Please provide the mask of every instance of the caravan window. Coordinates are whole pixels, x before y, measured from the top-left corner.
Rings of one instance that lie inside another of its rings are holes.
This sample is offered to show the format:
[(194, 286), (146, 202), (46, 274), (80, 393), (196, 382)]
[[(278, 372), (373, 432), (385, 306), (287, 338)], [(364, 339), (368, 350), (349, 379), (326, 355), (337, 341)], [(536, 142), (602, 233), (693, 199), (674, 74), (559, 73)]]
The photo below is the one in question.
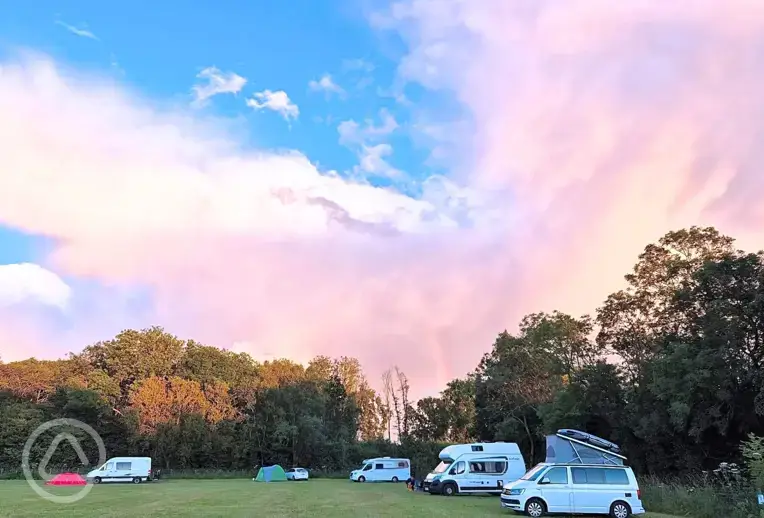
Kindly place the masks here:
[(384, 469), (384, 465), (382, 463), (378, 463), (375, 465), (375, 469)]
[(121, 471), (130, 471), (131, 469), (131, 462), (117, 462), (116, 465), (116, 470)]

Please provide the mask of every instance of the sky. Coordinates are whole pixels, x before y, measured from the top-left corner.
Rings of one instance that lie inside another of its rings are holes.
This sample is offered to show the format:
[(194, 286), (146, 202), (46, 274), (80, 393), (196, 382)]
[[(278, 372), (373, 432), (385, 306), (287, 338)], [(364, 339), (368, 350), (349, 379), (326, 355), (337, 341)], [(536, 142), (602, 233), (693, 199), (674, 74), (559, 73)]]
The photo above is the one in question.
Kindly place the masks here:
[(375, 385), (384, 370), (395, 364), (407, 373), (415, 396), (436, 394), (448, 380), (471, 371), (502, 329), (514, 330), (523, 314), (557, 309), (577, 315), (593, 312), (610, 292), (619, 289), (642, 248), (668, 231), (692, 225), (713, 225), (753, 251), (764, 244), (764, 145), (764, 5), (757, 0), (665, 2), (661, 0), (456, 0), (272, 1), (131, 3), (123, 5), (73, 0), (65, 4), (43, 1), (0, 5), (0, 359), (57, 358), (125, 329), (161, 325), (178, 336), (248, 353), (260, 360), (283, 357), (306, 363), (314, 355), (357, 356)]

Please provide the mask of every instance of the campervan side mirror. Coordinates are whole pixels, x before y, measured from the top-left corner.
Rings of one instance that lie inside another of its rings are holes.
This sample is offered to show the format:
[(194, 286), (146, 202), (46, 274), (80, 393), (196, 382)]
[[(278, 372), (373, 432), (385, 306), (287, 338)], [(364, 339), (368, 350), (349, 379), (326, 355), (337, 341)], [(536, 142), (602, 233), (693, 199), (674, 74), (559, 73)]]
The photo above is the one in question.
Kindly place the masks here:
[(539, 482), (539, 484), (546, 485), (544, 484), (549, 484), (551, 483), (550, 479), (546, 476), (544, 476)]

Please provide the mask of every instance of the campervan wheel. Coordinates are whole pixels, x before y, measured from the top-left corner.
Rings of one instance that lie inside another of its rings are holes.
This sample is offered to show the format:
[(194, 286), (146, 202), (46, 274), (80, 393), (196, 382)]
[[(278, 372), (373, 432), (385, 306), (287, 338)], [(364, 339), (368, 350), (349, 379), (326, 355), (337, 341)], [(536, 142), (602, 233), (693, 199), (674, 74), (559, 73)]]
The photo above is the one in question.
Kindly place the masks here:
[(546, 512), (546, 507), (543, 501), (537, 498), (533, 498), (526, 503), (525, 509), (525, 513), (529, 516), (533, 518), (539, 518), (543, 516)]

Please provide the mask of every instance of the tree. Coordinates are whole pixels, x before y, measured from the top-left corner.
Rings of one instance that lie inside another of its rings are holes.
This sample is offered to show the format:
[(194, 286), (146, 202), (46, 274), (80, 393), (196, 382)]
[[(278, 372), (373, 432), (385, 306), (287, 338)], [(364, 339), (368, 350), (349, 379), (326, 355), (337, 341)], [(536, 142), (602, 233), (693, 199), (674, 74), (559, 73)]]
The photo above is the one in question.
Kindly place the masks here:
[(597, 313), (597, 323), (600, 327), (596, 341), (601, 347), (619, 354), (624, 360), (624, 368), (631, 377), (639, 378), (643, 367), (661, 348), (667, 336), (679, 333), (687, 324), (689, 315), (675, 311), (673, 301), (677, 290), (692, 283), (694, 274), (708, 261), (713, 261), (733, 252), (733, 239), (723, 235), (713, 228), (690, 227), (692, 228), (669, 232), (656, 243), (648, 245), (640, 255), (632, 273), (625, 276), (628, 287), (609, 296)]
[(92, 368), (101, 370), (117, 381), (120, 385), (123, 398), (127, 399), (131, 387), (135, 382), (155, 376), (170, 376), (175, 375), (183, 358), (184, 342), (176, 337), (164, 331), (161, 327), (155, 326), (141, 331), (131, 330), (123, 330), (112, 340), (102, 342), (86, 347), (81, 356)]

